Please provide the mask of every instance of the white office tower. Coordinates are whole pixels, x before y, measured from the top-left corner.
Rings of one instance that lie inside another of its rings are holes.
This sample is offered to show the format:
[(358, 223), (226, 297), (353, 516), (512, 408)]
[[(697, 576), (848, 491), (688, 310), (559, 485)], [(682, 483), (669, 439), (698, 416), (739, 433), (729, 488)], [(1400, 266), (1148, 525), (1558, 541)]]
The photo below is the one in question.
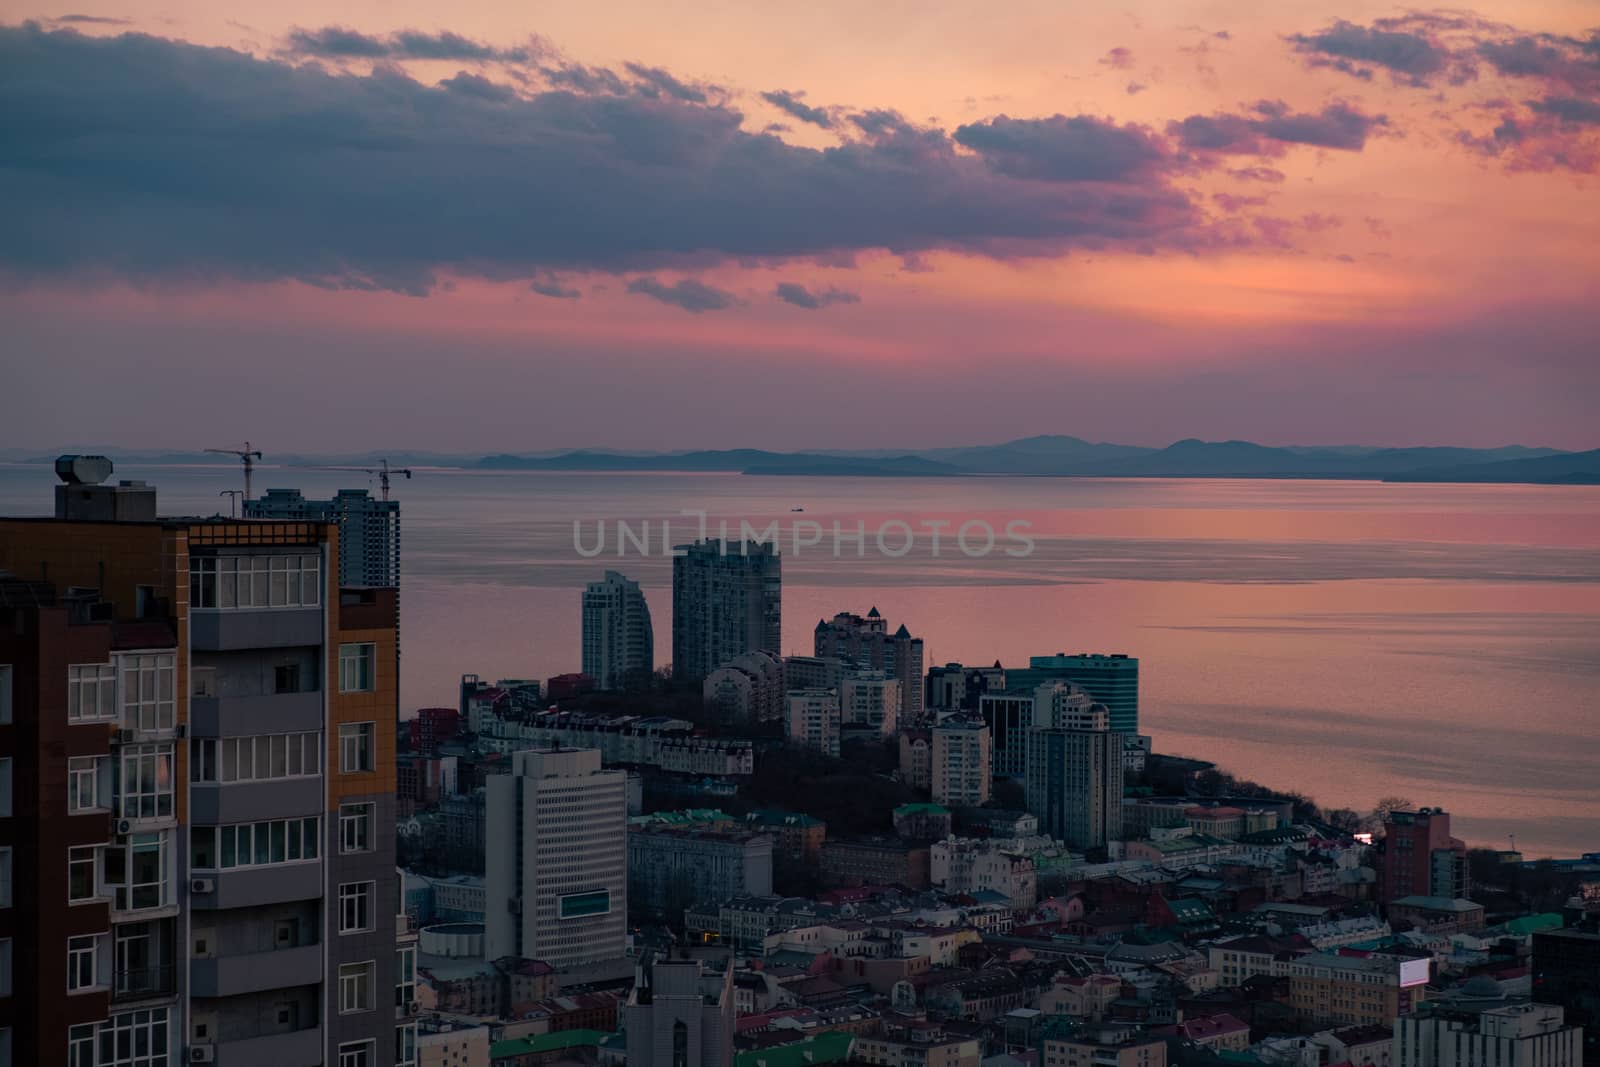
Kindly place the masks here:
[(617, 572), (608, 570), (603, 580), (587, 584), (582, 601), (582, 672), (594, 679), (597, 687), (604, 690), (644, 688), (649, 682), (654, 668), (653, 630), (648, 606), (638, 584)]
[(626, 955), (627, 815), (625, 770), (603, 770), (598, 749), (568, 750), (525, 750), (512, 753), (512, 773), (487, 778), (485, 949), (487, 958), (515, 957), (540, 960), (560, 969)]
[(373, 499), (366, 490), (340, 489), (331, 501), (308, 500), (296, 489), (269, 489), (260, 499), (243, 501), (244, 516), (248, 518), (319, 521), (337, 523), (339, 531), (339, 586), (344, 587), (377, 588), (398, 588), (400, 571), (400, 525), (398, 501)]
[(1396, 1018), (1393, 1040), (1394, 1063), (1406, 1067), (1580, 1067), (1583, 1062), (1583, 1029), (1566, 1023), (1562, 1006), (1526, 1002), (1485, 1009), (1454, 1009), (1425, 1003), (1416, 1013)]
[(733, 1038), (735, 1010), (731, 965), (722, 971), (707, 971), (700, 960), (644, 960), (637, 969), (634, 987), (623, 1009), (627, 1067), (731, 1067), (733, 1060)]

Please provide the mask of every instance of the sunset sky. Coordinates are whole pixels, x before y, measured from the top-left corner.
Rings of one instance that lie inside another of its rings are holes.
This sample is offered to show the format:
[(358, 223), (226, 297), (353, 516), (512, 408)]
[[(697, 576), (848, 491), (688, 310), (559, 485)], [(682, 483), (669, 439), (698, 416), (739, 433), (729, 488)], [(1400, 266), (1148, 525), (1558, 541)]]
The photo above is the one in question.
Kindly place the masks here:
[(933, 446), (1057, 433), (1146, 445), (1192, 436), (1273, 443), (1600, 446), (1600, 2), (1516, 0), (1434, 13), (1359, 2), (966, 3), (396, 2), (242, 4), (226, 0), (0, 3), (0, 448), (87, 444), (189, 449), (245, 438), (271, 450)]

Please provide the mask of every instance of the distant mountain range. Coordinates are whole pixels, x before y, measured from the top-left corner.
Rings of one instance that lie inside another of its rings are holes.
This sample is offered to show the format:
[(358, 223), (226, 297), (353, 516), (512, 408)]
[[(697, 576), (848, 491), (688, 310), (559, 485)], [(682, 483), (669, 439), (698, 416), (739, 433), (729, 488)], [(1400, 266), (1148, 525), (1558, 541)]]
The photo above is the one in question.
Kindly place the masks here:
[[(594, 449), (474, 457), (414, 451), (335, 456), (267, 455), (264, 467), (372, 464), (385, 457), (393, 465), (486, 470), (731, 472), (743, 474), (883, 477), (978, 476), (1349, 479), (1421, 482), (1513, 482), (1547, 484), (1600, 484), (1600, 450), (1576, 452), (1518, 446), (1484, 449), (1448, 447), (1384, 448), (1360, 446), (1266, 446), (1246, 441), (1210, 442), (1187, 438), (1161, 449), (1090, 441), (1066, 435), (1041, 435), (993, 445), (907, 450), (821, 450), (800, 452), (742, 449), (633, 453)], [(228, 462), (227, 457), (199, 452), (135, 452), (105, 448), (80, 450), (105, 454), (126, 464), (160, 465)], [(0, 452), (0, 461), (49, 462), (55, 455), (11, 448)]]

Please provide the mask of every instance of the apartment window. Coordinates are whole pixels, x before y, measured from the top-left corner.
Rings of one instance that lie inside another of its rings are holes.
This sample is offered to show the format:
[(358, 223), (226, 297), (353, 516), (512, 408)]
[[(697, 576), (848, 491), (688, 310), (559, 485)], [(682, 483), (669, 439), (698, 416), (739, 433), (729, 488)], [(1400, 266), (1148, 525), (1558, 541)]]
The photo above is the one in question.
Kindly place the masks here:
[(125, 746), (121, 749), (120, 778), (118, 792), (118, 814), (120, 818), (139, 819), (170, 817), (173, 812), (173, 747), (170, 743)]
[[(363, 963), (341, 965), (339, 969), (339, 1009), (341, 1014), (346, 1014), (373, 1010), (373, 984), (374, 960)], [(345, 1046), (341, 1046), (341, 1065), (343, 1060)]]
[(338, 1049), (338, 1067), (376, 1067), (375, 1054), (375, 1041), (369, 1041), (342, 1043)]
[(113, 891), (114, 909), (120, 911), (132, 911), (164, 907), (169, 901), (167, 873), (166, 836), (158, 832), (133, 835), (125, 847), (108, 847), (105, 852), (105, 883)]
[(396, 1009), (404, 1010), (415, 998), (415, 964), (417, 948), (412, 944), (397, 948), (397, 967), (398, 981), (396, 987)]
[(68, 760), (68, 814), (77, 814), (104, 808), (100, 794), (102, 770), (107, 761), (107, 757), (75, 757)]
[(7, 847), (0, 849), (0, 908), (11, 908), (13, 901), (13, 850)]
[(175, 722), (175, 702), (174, 698), (175, 658), (174, 654), (141, 654), (120, 656), (123, 725), (131, 729), (148, 731), (173, 729)]
[(67, 1067), (96, 1067), (95, 1054), (97, 1039), (97, 1026), (91, 1023), (72, 1026), (69, 1030)]
[(0, 664), (0, 725), (13, 723), (13, 694), (14, 672), (12, 665)]
[(12, 786), (12, 771), (13, 761), (11, 757), (0, 758), (0, 817), (10, 817), (13, 813)]
[(0, 997), (10, 997), (13, 992), (13, 972), (13, 943), (11, 939), (0, 939)]
[(409, 1024), (396, 1027), (396, 1067), (413, 1067), (417, 1063), (416, 1024)]
[(370, 851), (373, 847), (373, 838), (374, 804), (342, 804), (339, 810), (340, 840), (340, 851), (346, 853)]
[(339, 653), (340, 691), (346, 693), (371, 691), (375, 689), (376, 644), (371, 643), (340, 644)]
[(198, 740), (192, 745), (191, 780), (198, 782), (216, 781), (224, 783), (318, 776), (321, 772), (321, 735), (316, 731), (231, 738)]
[(314, 607), (320, 603), (320, 560), (316, 554), (246, 556), (190, 557), (190, 607), (226, 609), (254, 609), (288, 607)]
[(95, 846), (70, 847), (68, 855), (69, 876), (68, 891), (68, 900), (70, 904), (96, 900), (96, 882), (97, 850)]
[(367, 772), (374, 770), (375, 722), (341, 724), (339, 728), (340, 756), (341, 771), (346, 773)]
[(340, 934), (367, 932), (373, 929), (373, 900), (375, 892), (375, 882), (341, 884), (338, 891), (339, 913), (339, 930)]
[(279, 820), (214, 827), (196, 826), (191, 829), (191, 867), (200, 870), (225, 869), (299, 862), (318, 859), (319, 821), (315, 816), (301, 819)]
[(274, 670), (274, 686), (276, 694), (286, 694), (297, 693), (301, 691), (300, 676), (300, 666), (296, 664), (289, 665), (277, 665)]
[(116, 701), (116, 671), (113, 663), (71, 665), (68, 669), (68, 721), (114, 720), (117, 716)]
[(124, 1013), (116, 1016), (100, 1026), (98, 1034), (99, 1053), (96, 1067), (166, 1067), (169, 1061), (169, 1009), (161, 1008)]
[(69, 993), (89, 990), (97, 988), (97, 975), (98, 935), (84, 935), (69, 938), (67, 948), (68, 961), (67, 976), (67, 989)]

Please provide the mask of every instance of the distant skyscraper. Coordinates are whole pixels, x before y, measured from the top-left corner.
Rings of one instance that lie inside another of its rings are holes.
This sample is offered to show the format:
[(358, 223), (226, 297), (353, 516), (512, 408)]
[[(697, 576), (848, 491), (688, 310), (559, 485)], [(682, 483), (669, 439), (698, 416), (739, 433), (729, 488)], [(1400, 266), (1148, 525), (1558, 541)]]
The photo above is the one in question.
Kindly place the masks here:
[(719, 972), (705, 970), (700, 960), (644, 960), (637, 969), (635, 982), (623, 1009), (622, 1020), (626, 1036), (626, 1062), (629, 1067), (731, 1067), (734, 1061), (733, 1042), (735, 1007), (731, 965)]
[(836, 614), (831, 620), (819, 620), (814, 632), (814, 656), (821, 658), (835, 658), (861, 669), (881, 671), (900, 682), (900, 699), (898, 721), (908, 725), (920, 719), (924, 708), (923, 641), (910, 635), (903, 623), (892, 635), (887, 631), (887, 622), (873, 606), (866, 617), (845, 613)]
[(654, 669), (653, 630), (648, 606), (638, 584), (615, 571), (607, 571), (603, 580), (587, 584), (582, 601), (582, 673), (592, 677), (599, 689), (645, 688)]
[(1029, 668), (1007, 670), (1006, 685), (1014, 689), (1031, 689), (1050, 681), (1059, 680), (1074, 683), (1087, 691), (1094, 701), (1105, 705), (1109, 712), (1111, 729), (1118, 733), (1137, 734), (1139, 714), (1138, 681), (1139, 662), (1137, 658), (1121, 654), (1059, 654), (1030, 657)]
[(340, 585), (346, 587), (398, 588), (400, 573), (400, 525), (398, 501), (373, 499), (366, 490), (340, 489), (332, 500), (308, 500), (296, 489), (269, 489), (260, 499), (243, 501), (244, 517), (293, 520), (300, 519), (336, 523), (339, 529), (340, 553)]
[(485, 951), (490, 959), (506, 956), (541, 960), (559, 968), (618, 958), (626, 955), (627, 835), (626, 771), (601, 769), (601, 753), (597, 749), (523, 750), (512, 753), (512, 772), (488, 777)]
[(1061, 725), (1035, 726), (1028, 735), (1026, 793), (1028, 810), (1039, 818), (1042, 833), (1064, 840), (1075, 848), (1098, 848), (1122, 836), (1123, 735), (1109, 730), (1109, 717), (1103, 705), (1092, 704), (1083, 710), (1076, 701), (1063, 701)]
[(716, 539), (677, 547), (673, 573), (673, 671), (676, 678), (698, 680), (740, 654), (758, 650), (781, 653), (781, 560), (774, 545), (755, 541), (725, 544)]

